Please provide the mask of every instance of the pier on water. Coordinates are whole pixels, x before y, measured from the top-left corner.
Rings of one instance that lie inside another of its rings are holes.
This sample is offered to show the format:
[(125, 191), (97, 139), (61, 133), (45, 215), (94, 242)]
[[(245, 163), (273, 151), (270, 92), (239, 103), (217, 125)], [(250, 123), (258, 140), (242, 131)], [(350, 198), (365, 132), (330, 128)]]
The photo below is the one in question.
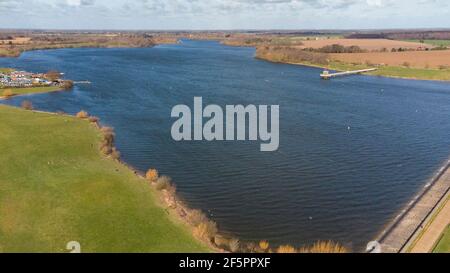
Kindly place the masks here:
[(369, 72), (375, 71), (378, 69), (376, 68), (372, 68), (370, 69), (366, 69), (351, 71), (339, 72), (335, 73), (331, 73), (327, 70), (326, 70), (319, 76), (323, 79), (328, 80), (332, 78), (337, 77), (353, 75)]
[(91, 84), (91, 82), (89, 81), (75, 81), (72, 83), (77, 84)]

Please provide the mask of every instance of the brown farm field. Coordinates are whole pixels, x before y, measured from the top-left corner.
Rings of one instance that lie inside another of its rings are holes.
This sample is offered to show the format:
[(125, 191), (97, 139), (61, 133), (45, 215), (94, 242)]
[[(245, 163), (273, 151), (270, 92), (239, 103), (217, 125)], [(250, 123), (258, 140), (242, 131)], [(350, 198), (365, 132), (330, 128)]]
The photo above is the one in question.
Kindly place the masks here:
[(331, 54), (329, 55), (332, 60), (348, 63), (361, 64), (366, 64), (368, 63), (376, 65), (401, 66), (405, 66), (406, 64), (411, 67), (420, 68), (443, 68), (450, 67), (450, 50), (440, 50), (436, 51), (418, 51), (396, 52), (384, 52), (362, 53), (347, 53)]
[(393, 48), (397, 49), (399, 48), (416, 50), (419, 49), (432, 48), (435, 46), (416, 42), (400, 41), (384, 39), (320, 39), (316, 40), (310, 40), (302, 41), (303, 45), (297, 46), (300, 48), (312, 48), (316, 49), (335, 44), (337, 44), (348, 47), (351, 46), (357, 46), (364, 50), (371, 51), (378, 51), (383, 49), (392, 50)]

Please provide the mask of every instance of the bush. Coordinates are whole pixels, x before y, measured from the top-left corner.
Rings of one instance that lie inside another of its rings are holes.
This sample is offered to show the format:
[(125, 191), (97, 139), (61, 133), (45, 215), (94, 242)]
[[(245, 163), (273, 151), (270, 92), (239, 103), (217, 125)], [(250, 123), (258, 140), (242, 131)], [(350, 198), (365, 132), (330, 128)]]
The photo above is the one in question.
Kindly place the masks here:
[(264, 252), (266, 252), (269, 248), (269, 242), (267, 241), (260, 241), (259, 244), (259, 248)]
[[(101, 150), (105, 155), (109, 155), (113, 153), (115, 150), (114, 145), (114, 141), (115, 135), (114, 130), (110, 127), (102, 127), (101, 130), (103, 137), (101, 145)], [(117, 156), (118, 151), (117, 150), (115, 156)]]
[(328, 45), (318, 49), (314, 49), (312, 50), (316, 52), (327, 53), (359, 53), (366, 52), (358, 46), (352, 46), (346, 47), (338, 44), (334, 44), (332, 45)]
[(21, 103), (21, 107), (26, 110), (33, 110), (33, 106), (31, 101), (26, 100)]
[(103, 135), (103, 143), (105, 146), (109, 146), (112, 148), (114, 144), (115, 134), (113, 128), (109, 127), (103, 127), (102, 126), (101, 131)]
[(4, 96), (2, 97), (8, 98), (12, 97), (14, 94), (11, 89), (5, 89), (2, 94)]
[(216, 223), (212, 221), (207, 221), (198, 225), (194, 230), (194, 235), (200, 238), (207, 240), (211, 242), (217, 234), (218, 231)]
[(120, 160), (121, 154), (116, 148), (112, 148), (111, 155), (112, 158), (116, 160)]
[(101, 150), (101, 152), (105, 155), (110, 155), (112, 152), (113, 151), (111, 147), (106, 146), (102, 146), (100, 150)]
[(92, 116), (88, 118), (89, 122), (94, 123), (98, 123), (100, 119), (98, 117)]
[(89, 116), (89, 114), (85, 111), (81, 111), (77, 113), (76, 116), (78, 118), (83, 119), (87, 119)]
[(73, 88), (74, 83), (72, 82), (74, 81), (66, 80), (65, 80), (62, 85), (62, 87), (66, 90)]
[(60, 78), (61, 74), (61, 73), (55, 70), (50, 70), (52, 71), (48, 71), (45, 75), (46, 78), (51, 81), (56, 81)]
[(277, 248), (277, 253), (296, 253), (296, 252), (295, 248), (289, 245), (283, 245)]
[(253, 243), (254, 242), (250, 242), (245, 245), (242, 245), (241, 243), (240, 250), (240, 251), (244, 252), (244, 251), (248, 253), (257, 253), (261, 252), (257, 244)]
[(303, 50), (298, 48), (275, 46), (269, 47), (257, 47), (257, 57), (268, 60), (277, 62), (300, 63), (306, 62), (315, 64), (326, 65), (329, 63), (328, 59), (328, 55), (323, 53), (311, 52), (313, 49), (308, 50), (308, 49)]
[(204, 213), (203, 213), (199, 210), (192, 210), (188, 215), (188, 220), (193, 226), (197, 226), (204, 222), (208, 221), (208, 219)]
[(411, 66), (409, 62), (405, 62), (404, 61), (403, 66), (409, 68)]
[(158, 178), (156, 182), (156, 189), (160, 191), (162, 190), (166, 190), (170, 188), (171, 186), (171, 178), (167, 176), (162, 176)]
[(231, 239), (229, 242), (229, 248), (231, 252), (235, 253), (239, 251), (240, 247), (240, 241), (237, 239)]
[(346, 253), (350, 252), (344, 247), (338, 244), (331, 241), (327, 241), (329, 242), (319, 242), (315, 243), (312, 247), (304, 248), (301, 249), (300, 252), (305, 253)]
[(146, 174), (146, 179), (151, 182), (153, 183), (157, 181), (159, 177), (159, 174), (157, 170), (155, 169), (149, 169)]
[(226, 248), (224, 247), (229, 247), (230, 240), (229, 239), (225, 237), (220, 235), (216, 235), (214, 238), (214, 244), (219, 247)]

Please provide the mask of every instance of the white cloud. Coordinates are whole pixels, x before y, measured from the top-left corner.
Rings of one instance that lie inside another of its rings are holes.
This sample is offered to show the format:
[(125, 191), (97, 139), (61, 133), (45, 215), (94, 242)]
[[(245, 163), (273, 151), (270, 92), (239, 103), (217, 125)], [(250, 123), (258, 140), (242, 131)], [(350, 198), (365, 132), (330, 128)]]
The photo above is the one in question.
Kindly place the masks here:
[(0, 0), (0, 26), (7, 27), (46, 28), (50, 27), (67, 28), (153, 28), (157, 29), (172, 28), (272, 28), (379, 28), (402, 27), (450, 27), (450, 22), (447, 18), (449, 10), (449, 1), (445, 0), (289, 0), (137, 0), (133, 1), (119, 0)]

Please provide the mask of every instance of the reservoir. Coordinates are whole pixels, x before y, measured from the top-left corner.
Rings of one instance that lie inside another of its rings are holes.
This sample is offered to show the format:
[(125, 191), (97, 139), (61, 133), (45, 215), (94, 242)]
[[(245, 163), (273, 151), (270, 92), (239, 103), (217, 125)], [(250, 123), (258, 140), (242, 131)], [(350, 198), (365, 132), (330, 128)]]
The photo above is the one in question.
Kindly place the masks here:
[[(211, 41), (194, 41), (184, 40), (181, 44), (132, 49), (65, 49), (25, 52), (18, 58), (0, 58), (0, 67), (8, 67), (35, 72), (44, 72), (55, 69), (64, 73), (67, 79), (92, 82), (77, 85), (70, 91), (13, 98), (2, 103), (18, 106), (24, 99), (31, 100), (36, 109), (55, 112), (62, 111), (73, 114), (83, 110), (101, 118), (102, 123), (115, 128), (117, 145), (125, 162), (142, 171), (152, 167), (173, 178), (180, 195), (191, 207), (201, 209), (217, 222), (220, 230), (244, 241), (268, 240), (274, 245), (283, 244), (302, 245), (321, 240), (334, 240), (356, 251), (363, 249), (367, 242), (376, 237), (447, 160), (450, 154), (450, 83), (394, 79), (359, 75), (324, 81), (320, 79), (321, 69), (265, 62), (254, 58), (255, 50), (251, 48), (230, 47)], [(259, 142), (233, 141), (209, 142), (203, 141), (175, 142), (171, 136), (171, 110), (175, 105), (184, 104), (192, 106), (194, 97), (203, 97), (203, 104), (232, 105), (279, 105), (279, 149), (274, 152), (260, 152)]]

